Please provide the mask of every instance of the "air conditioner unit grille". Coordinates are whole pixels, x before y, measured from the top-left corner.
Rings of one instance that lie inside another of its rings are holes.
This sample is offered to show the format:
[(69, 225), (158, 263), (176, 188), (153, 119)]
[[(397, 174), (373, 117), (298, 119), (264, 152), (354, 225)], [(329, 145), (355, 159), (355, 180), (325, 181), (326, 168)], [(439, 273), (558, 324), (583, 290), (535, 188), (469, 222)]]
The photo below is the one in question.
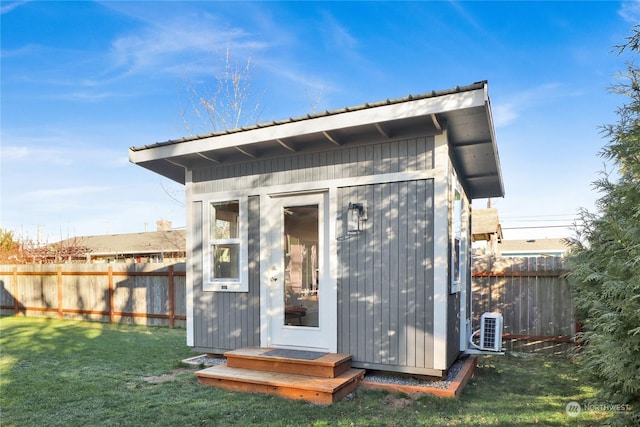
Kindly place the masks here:
[(482, 344), (483, 348), (496, 348), (496, 319), (492, 318), (485, 318), (483, 326), (484, 334)]
[(501, 351), (502, 343), (503, 319), (501, 313), (484, 313), (481, 317), (479, 349), (486, 351)]

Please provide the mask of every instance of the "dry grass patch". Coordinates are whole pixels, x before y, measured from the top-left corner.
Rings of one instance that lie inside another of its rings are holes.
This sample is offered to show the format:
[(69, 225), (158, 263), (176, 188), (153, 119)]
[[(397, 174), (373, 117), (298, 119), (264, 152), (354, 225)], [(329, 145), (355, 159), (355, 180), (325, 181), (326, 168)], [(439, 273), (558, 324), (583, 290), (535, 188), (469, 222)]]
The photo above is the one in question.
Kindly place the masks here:
[(144, 377), (143, 376), (142, 380), (148, 383), (156, 384), (176, 381), (176, 376), (187, 373), (193, 374), (193, 370), (186, 368), (177, 368), (170, 373), (152, 376)]

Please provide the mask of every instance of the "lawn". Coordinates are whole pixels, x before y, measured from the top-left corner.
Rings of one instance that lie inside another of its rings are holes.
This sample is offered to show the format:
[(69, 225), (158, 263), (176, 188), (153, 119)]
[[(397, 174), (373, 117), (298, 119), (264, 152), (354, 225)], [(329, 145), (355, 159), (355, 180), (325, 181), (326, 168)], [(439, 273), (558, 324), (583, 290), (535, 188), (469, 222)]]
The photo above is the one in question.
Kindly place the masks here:
[(582, 382), (575, 364), (565, 358), (545, 356), (482, 356), (473, 378), (459, 399), (446, 399), (427, 396), (404, 396), (375, 391), (359, 391), (340, 402), (326, 406), (262, 395), (235, 393), (197, 384), (192, 368), (182, 365), (181, 360), (194, 355), (185, 344), (185, 329), (176, 329), (17, 317), (0, 319), (0, 425), (5, 426), (235, 426), (256, 425), (279, 426), (437, 426), (592, 425), (602, 421), (607, 414), (584, 410), (578, 417), (569, 417), (564, 409), (570, 401), (585, 402), (594, 396), (594, 391)]

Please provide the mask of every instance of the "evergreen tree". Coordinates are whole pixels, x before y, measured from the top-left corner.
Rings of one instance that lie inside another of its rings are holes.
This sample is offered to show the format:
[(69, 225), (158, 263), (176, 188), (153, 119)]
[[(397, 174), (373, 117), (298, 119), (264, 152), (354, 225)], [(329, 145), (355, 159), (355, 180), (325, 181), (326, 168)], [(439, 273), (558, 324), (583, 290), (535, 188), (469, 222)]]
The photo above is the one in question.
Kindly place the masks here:
[[(584, 325), (584, 331), (577, 337), (584, 343), (578, 355), (585, 372), (599, 390), (599, 403), (621, 405), (615, 415), (606, 422), (617, 425), (640, 425), (640, 73), (632, 58), (627, 62), (626, 70), (612, 86), (611, 91), (627, 98), (617, 110), (618, 123), (601, 127), (607, 142), (600, 154), (614, 166), (614, 174), (605, 173), (593, 185), (600, 193), (595, 214), (584, 210), (580, 213), (581, 224), (577, 228), (570, 259), (571, 271), (569, 278), (579, 319)], [(635, 58), (640, 52), (640, 25), (636, 25), (624, 45), (617, 47), (618, 53), (628, 52)]]

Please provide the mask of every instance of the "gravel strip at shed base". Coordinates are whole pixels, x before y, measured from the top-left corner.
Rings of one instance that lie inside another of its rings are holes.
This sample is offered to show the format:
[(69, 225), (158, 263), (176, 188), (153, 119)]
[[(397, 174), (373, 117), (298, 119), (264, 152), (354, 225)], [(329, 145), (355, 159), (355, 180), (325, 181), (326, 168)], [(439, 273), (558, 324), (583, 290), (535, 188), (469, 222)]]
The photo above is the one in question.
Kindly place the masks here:
[(190, 358), (182, 360), (182, 362), (189, 365), (209, 367), (211, 366), (220, 365), (226, 363), (226, 359), (223, 355), (217, 356), (210, 356), (206, 354), (201, 355)]
[(382, 372), (367, 372), (361, 386), (366, 389), (378, 389), (409, 394), (414, 393), (421, 393), (430, 394), (442, 397), (457, 397), (473, 374), (477, 361), (477, 356), (472, 355), (468, 356), (463, 356), (456, 361), (449, 370), (448, 375), (441, 380), (434, 380), (424, 379), (414, 376), (397, 374)]

